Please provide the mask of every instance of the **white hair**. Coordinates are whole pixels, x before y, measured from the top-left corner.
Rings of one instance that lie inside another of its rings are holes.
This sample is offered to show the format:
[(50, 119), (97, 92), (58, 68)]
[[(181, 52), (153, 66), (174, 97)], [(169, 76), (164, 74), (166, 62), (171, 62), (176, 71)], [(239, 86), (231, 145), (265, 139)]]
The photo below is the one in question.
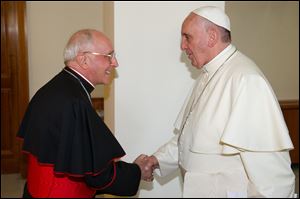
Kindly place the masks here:
[(65, 64), (69, 61), (74, 59), (80, 51), (85, 51), (93, 46), (93, 39), (92, 32), (95, 30), (89, 29), (83, 29), (85, 30), (81, 30), (73, 34), (69, 40), (64, 50), (64, 62)]

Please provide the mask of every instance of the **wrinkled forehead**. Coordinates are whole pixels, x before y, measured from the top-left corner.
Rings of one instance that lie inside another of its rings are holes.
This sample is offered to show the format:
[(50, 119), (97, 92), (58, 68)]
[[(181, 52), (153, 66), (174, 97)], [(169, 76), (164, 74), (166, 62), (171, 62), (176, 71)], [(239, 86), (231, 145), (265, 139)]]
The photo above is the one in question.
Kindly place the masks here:
[(94, 41), (94, 43), (96, 50), (111, 51), (113, 50), (112, 41), (111, 43), (110, 39), (103, 34), (99, 32), (95, 32), (93, 35)]

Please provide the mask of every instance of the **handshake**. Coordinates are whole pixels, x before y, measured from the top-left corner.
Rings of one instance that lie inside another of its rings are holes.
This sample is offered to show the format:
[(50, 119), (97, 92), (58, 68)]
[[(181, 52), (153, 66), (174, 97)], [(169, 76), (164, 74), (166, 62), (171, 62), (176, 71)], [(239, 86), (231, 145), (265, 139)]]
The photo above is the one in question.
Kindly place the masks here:
[(158, 161), (156, 157), (152, 155), (150, 156), (144, 155), (146, 154), (141, 154), (135, 159), (133, 163), (137, 164), (140, 168), (141, 170), (142, 180), (150, 182), (151, 181), (153, 181), (153, 172), (157, 167), (158, 169), (159, 165)]

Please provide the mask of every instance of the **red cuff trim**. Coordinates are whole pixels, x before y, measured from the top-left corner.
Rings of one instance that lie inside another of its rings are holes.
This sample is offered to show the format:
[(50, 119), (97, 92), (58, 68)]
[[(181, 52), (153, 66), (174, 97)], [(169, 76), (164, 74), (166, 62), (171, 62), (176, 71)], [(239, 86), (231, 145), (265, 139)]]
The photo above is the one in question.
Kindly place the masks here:
[(114, 171), (114, 173), (112, 179), (108, 184), (101, 187), (98, 187), (92, 189), (100, 190), (104, 189), (110, 186), (111, 186), (111, 184), (115, 181), (116, 177), (116, 165), (114, 161), (113, 165), (114, 169), (113, 167)]

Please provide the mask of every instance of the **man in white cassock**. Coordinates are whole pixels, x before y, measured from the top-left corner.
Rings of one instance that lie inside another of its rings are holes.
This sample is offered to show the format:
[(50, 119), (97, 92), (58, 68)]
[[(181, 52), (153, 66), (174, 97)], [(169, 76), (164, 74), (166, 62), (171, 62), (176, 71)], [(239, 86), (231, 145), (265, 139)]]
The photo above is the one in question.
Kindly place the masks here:
[[(188, 56), (193, 66), (198, 68), (201, 72), (183, 106), (175, 122), (176, 134), (172, 139), (151, 156), (148, 157), (148, 169), (159, 169), (159, 175), (164, 176), (180, 168), (183, 176), (183, 197), (294, 197), (295, 177), (291, 168), (291, 163), (289, 152), (293, 147), (278, 101), (268, 81), (261, 71), (254, 62), (239, 51), (231, 44), (230, 21), (224, 11), (216, 7), (209, 6), (196, 9), (187, 16), (182, 25), (182, 33), (181, 48)], [(154, 179), (150, 175), (149, 180)]]

